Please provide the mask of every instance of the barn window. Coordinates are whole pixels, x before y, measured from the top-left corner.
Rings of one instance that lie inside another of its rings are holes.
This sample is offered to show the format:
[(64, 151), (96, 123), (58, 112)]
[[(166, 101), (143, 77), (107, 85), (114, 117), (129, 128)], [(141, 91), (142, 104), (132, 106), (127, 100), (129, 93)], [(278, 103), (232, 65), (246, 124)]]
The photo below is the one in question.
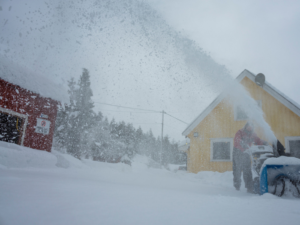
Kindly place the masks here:
[(220, 139), (211, 139), (211, 161), (231, 161), (232, 159), (233, 140), (232, 138), (222, 138)]
[[(246, 113), (240, 106), (236, 105), (234, 108), (234, 117), (235, 121), (247, 120), (248, 118), (248, 117)], [(260, 100), (256, 100), (257, 103), (260, 108), (262, 107), (262, 101)]]
[(292, 137), (285, 137), (285, 140), (286, 152), (291, 154), (294, 157), (300, 158), (300, 136), (296, 136)]

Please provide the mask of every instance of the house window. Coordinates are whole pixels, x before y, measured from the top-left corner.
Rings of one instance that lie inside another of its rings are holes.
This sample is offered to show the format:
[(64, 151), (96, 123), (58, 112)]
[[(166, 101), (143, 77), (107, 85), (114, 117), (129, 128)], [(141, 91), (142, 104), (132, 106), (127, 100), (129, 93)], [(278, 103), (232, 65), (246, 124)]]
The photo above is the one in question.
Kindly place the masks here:
[(231, 161), (232, 159), (233, 140), (232, 138), (221, 138), (219, 139), (211, 139), (211, 161)]
[(300, 158), (300, 136), (295, 136), (293, 137), (285, 137), (285, 140), (286, 152), (291, 154), (291, 156), (295, 157)]
[[(246, 113), (240, 106), (236, 105), (234, 109), (234, 115), (235, 121), (247, 120), (248, 118), (247, 114)], [(260, 100), (256, 100), (257, 103), (260, 108), (262, 107), (262, 101)]]

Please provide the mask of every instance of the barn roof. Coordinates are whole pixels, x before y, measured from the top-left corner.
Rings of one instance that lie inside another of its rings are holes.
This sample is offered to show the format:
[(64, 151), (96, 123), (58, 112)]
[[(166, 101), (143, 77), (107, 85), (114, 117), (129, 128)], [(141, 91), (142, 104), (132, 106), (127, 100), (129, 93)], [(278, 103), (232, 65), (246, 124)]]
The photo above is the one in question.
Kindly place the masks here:
[(44, 97), (50, 98), (62, 102), (69, 102), (67, 92), (62, 86), (56, 84), (48, 78), (38, 74), (24, 67), (19, 65), (0, 55), (0, 78), (8, 82), (38, 94)]
[[(288, 108), (300, 117), (300, 105), (288, 97), (277, 89), (267, 82), (265, 82), (264, 86), (263, 84), (263, 89)], [(185, 137), (186, 136), (204, 119), (226, 96), (225, 93), (221, 93), (205, 110), (200, 113), (200, 115), (193, 120), (182, 133)], [(245, 69), (236, 79), (239, 83), (246, 75), (248, 78), (254, 82), (255, 82), (255, 75), (251, 72)]]

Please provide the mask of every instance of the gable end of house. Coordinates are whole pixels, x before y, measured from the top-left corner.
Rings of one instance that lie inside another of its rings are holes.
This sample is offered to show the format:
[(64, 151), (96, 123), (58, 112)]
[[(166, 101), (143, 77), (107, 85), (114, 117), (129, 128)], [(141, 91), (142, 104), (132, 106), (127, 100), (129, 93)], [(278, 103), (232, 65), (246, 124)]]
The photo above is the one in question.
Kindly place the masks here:
[[(289, 98), (277, 89), (267, 82), (266, 81), (262, 88), (268, 93), (293, 112), (300, 117), (300, 105), (295, 102), (291, 99)], [(209, 115), (214, 108), (225, 98), (226, 94), (223, 92), (197, 117), (193, 120), (183, 132), (182, 135), (187, 136), (204, 118)], [(255, 83), (255, 75), (249, 71), (245, 69), (236, 79), (236, 81), (240, 82), (246, 77), (247, 77), (252, 81)]]

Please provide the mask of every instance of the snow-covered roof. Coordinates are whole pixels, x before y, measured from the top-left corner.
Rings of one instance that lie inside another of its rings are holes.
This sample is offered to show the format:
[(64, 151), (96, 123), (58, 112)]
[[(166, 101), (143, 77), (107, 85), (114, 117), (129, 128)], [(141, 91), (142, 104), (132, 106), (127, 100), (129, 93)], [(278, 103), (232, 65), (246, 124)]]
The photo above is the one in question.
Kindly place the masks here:
[(30, 70), (11, 61), (5, 57), (0, 55), (0, 78), (8, 82), (19, 86), (25, 89), (29, 90), (38, 94), (44, 97), (50, 98), (62, 102), (69, 102), (67, 92), (62, 86), (56, 84), (49, 79)]
[[(296, 102), (289, 98), (277, 89), (267, 82), (265, 82), (262, 88), (280, 102), (300, 117), (300, 105), (296, 103)], [(221, 93), (205, 110), (200, 113), (200, 115), (193, 120), (182, 133), (185, 137), (186, 136), (204, 119), (221, 101), (225, 98), (225, 94)], [(236, 79), (239, 83), (245, 77), (247, 76), (248, 78), (254, 82), (255, 82), (255, 75), (251, 72), (245, 69)]]

